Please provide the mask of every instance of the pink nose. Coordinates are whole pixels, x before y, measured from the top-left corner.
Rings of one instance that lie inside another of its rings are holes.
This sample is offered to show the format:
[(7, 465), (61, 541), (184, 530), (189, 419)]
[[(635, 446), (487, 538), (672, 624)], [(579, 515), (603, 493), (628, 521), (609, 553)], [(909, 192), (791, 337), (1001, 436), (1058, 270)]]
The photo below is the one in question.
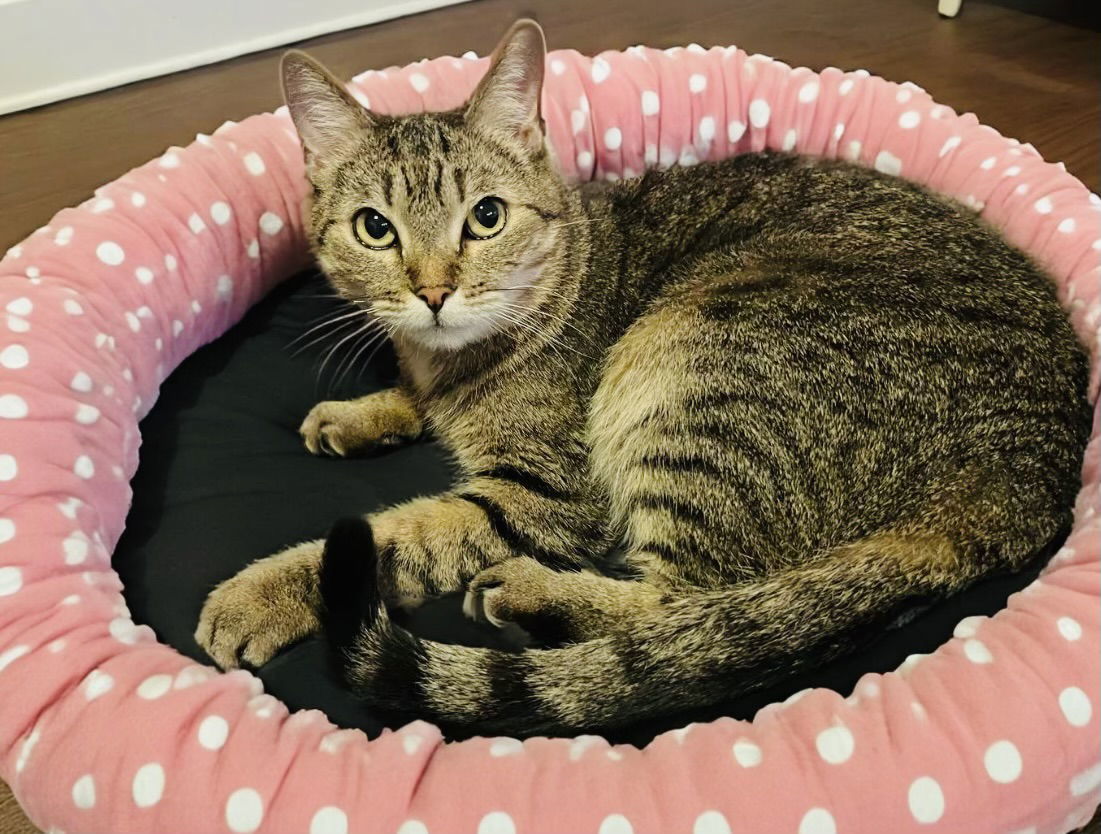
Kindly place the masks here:
[(416, 291), (416, 295), (422, 299), (435, 315), (439, 312), (447, 298), (451, 296), (453, 292), (451, 288), (440, 286), (437, 287), (423, 288)]

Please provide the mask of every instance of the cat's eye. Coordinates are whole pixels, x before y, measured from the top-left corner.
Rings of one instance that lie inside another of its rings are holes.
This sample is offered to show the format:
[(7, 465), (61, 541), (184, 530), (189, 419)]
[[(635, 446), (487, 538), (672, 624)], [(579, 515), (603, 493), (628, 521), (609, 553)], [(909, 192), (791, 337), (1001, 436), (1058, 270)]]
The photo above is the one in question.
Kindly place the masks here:
[(504, 228), (507, 218), (507, 211), (505, 203), (497, 197), (484, 197), (468, 212), (463, 232), (469, 237), (482, 240), (494, 237)]
[(369, 207), (360, 210), (354, 215), (352, 223), (355, 236), (360, 243), (369, 248), (379, 250), (390, 248), (397, 242), (397, 236), (390, 221), (375, 209)]

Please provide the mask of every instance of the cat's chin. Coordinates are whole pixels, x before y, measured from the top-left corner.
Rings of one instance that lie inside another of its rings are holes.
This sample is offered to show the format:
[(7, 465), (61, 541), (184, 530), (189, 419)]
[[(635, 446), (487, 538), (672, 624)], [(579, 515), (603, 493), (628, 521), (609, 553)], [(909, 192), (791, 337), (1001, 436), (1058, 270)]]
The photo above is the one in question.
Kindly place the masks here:
[(478, 324), (473, 325), (448, 325), (419, 328), (404, 332), (405, 341), (432, 352), (443, 353), (454, 352), (483, 340), (492, 333), (492, 328)]

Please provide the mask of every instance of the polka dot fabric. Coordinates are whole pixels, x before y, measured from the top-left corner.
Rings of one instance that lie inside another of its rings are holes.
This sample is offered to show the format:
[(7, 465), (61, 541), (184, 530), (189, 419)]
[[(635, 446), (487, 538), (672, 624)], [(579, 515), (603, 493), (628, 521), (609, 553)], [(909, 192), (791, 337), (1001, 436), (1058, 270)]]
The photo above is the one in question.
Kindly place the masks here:
[[(469, 741), (445, 745), (437, 728), (419, 722), (370, 742), (356, 731), (338, 730), (316, 711), (290, 714), (248, 672), (219, 673), (186, 660), (129, 618), (109, 556), (123, 526), (140, 441), (137, 420), (151, 408), (162, 380), (188, 353), (222, 333), (274, 284), (308, 262), (299, 211), (304, 185), (298, 142), (283, 110), (220, 128), (125, 175), (8, 251), (0, 266), (0, 771), (38, 825), (71, 832), (364, 832), (514, 834), (546, 831), (843, 834), (922, 831), (1064, 831), (1088, 816), (1101, 797), (1099, 738), (1101, 659), (1099, 588), (1101, 444), (1096, 425), (1085, 462), (1072, 535), (1039, 579), (993, 619), (971, 618), (933, 655), (911, 657), (896, 673), (866, 676), (848, 699), (826, 690), (809, 691), (761, 711), (751, 723), (722, 720), (667, 733), (642, 750), (610, 746), (600, 738)], [(921, 88), (830, 68), (818, 74), (736, 48), (636, 49), (589, 59), (569, 50), (549, 55), (544, 112), (559, 165), (571, 179), (617, 179), (653, 166), (687, 165), (766, 147), (848, 159), (921, 182), (969, 205), (1050, 270), (1077, 331), (1092, 354), (1091, 399), (1097, 397), (1101, 202), (1057, 164), (930, 99)], [(449, 108), (460, 104), (487, 66), (469, 54), (361, 75), (351, 85), (358, 100), (383, 113)]]

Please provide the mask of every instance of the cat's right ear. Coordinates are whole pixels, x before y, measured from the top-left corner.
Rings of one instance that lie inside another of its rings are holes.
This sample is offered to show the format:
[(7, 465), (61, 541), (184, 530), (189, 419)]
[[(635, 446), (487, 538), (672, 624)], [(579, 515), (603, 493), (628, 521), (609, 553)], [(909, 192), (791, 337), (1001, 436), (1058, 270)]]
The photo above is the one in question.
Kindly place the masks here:
[(281, 64), (281, 74), (284, 99), (308, 157), (328, 155), (354, 142), (356, 137), (372, 127), (371, 115), (346, 91), (345, 86), (315, 60), (301, 51), (293, 50), (284, 55)]

